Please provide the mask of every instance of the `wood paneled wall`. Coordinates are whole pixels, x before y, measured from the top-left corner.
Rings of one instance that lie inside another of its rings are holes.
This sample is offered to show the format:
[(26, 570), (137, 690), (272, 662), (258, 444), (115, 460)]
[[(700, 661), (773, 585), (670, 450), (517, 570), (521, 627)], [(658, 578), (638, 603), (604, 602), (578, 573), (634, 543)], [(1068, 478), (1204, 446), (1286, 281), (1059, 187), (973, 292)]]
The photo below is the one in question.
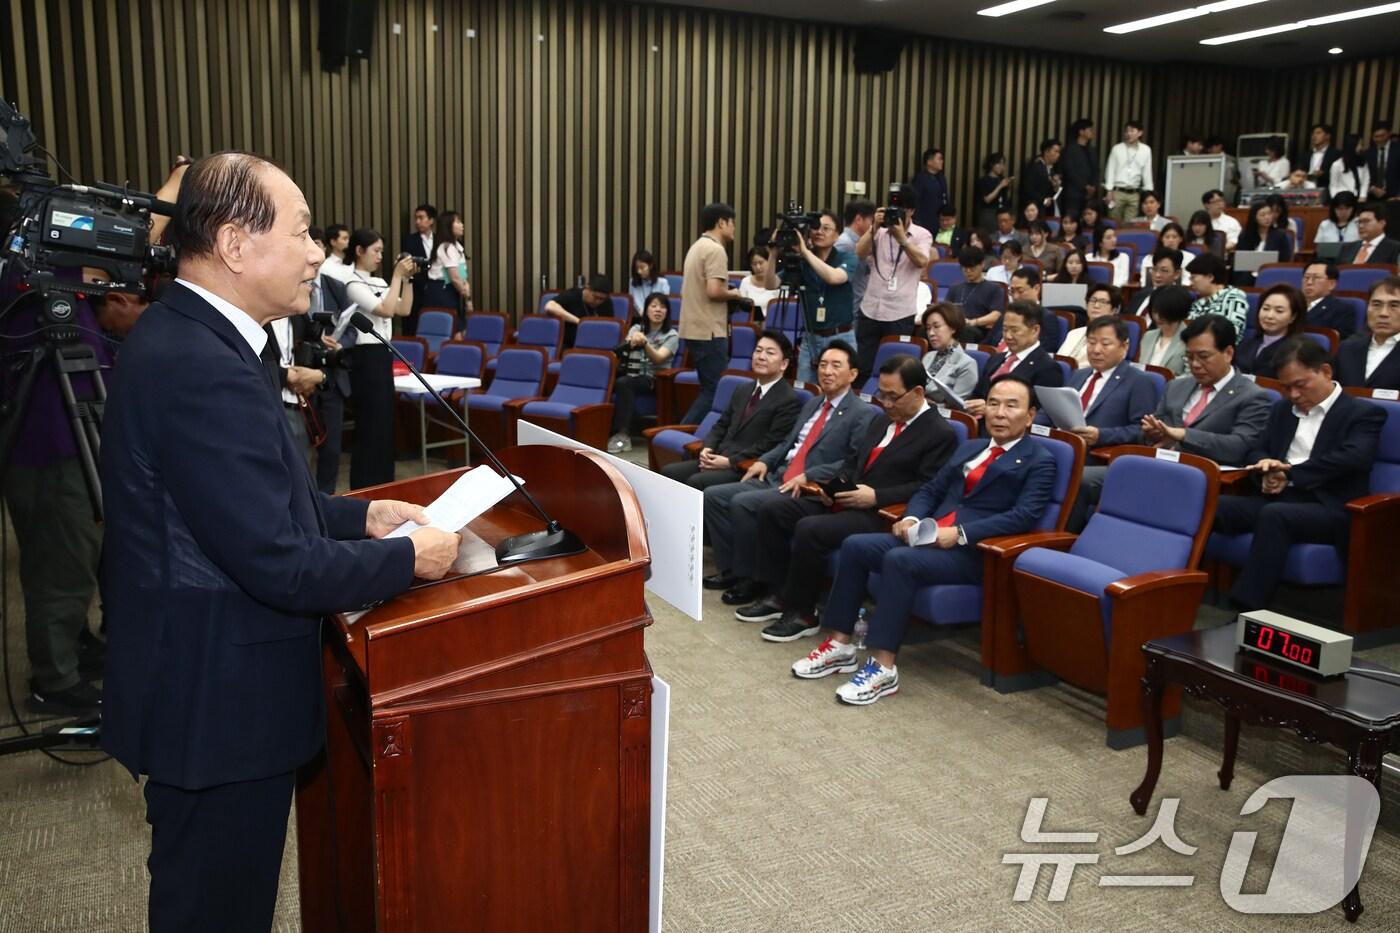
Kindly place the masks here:
[(578, 274), (605, 270), (620, 286), (632, 249), (646, 245), (667, 268), (679, 267), (703, 203), (725, 199), (736, 206), (742, 243), (792, 197), (808, 207), (840, 207), (846, 179), (864, 181), (877, 201), (890, 181), (907, 179), (926, 144), (945, 148), (953, 196), (966, 212), (982, 158), (992, 149), (1006, 152), (1016, 171), (1041, 140), (1084, 114), (1098, 121), (1104, 152), (1126, 118), (1143, 118), (1159, 151), (1174, 151), (1185, 128), (1222, 133), (1305, 126), (1332, 101), (1346, 101), (1345, 126), (1397, 108), (1394, 61), (1346, 64), (1265, 80), (1268, 121), (1256, 120), (1261, 73), (1133, 63), (926, 39), (915, 40), (887, 76), (855, 75), (851, 64), (852, 32), (832, 26), (595, 0), (379, 0), (371, 58), (333, 73), (322, 72), (316, 46), (320, 2), (307, 0), (6, 0), (0, 44), (0, 92), (30, 117), (40, 138), (77, 178), (156, 188), (173, 156), (245, 147), (276, 158), (304, 188), (318, 222), (375, 226), (396, 251), (414, 205), (424, 200), (465, 213), (478, 307), (528, 313), (541, 287), (572, 283)]

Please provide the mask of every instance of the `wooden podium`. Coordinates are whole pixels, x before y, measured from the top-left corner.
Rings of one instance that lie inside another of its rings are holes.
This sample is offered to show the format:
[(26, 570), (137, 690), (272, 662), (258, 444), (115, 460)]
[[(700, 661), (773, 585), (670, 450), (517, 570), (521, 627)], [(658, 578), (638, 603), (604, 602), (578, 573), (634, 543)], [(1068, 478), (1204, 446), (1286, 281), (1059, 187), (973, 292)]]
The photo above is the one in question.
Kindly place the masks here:
[[(521, 495), (515, 493), (469, 525), (455, 571), (476, 575), (419, 586), (350, 623), (343, 614), (328, 625), (323, 654), (328, 740), (324, 754), (299, 771), (296, 796), (302, 921), (306, 931), (645, 930), (648, 924), (651, 670), (643, 649), (643, 630), (651, 621), (642, 590), (650, 559), (641, 512), (630, 486), (603, 457), (591, 451), (532, 445), (503, 451), (501, 459), (549, 512), (590, 547), (584, 554), (495, 570), (494, 545), (508, 535), (543, 527)], [(364, 490), (358, 496), (429, 503), (456, 479), (460, 469)]]

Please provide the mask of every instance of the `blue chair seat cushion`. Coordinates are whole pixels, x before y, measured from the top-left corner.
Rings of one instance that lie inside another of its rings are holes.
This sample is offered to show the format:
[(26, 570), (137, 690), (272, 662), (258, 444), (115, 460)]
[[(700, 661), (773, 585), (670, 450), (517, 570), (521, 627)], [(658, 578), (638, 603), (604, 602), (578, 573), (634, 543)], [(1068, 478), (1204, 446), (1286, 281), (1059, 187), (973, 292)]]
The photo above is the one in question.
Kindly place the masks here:
[(1099, 600), (1105, 645), (1110, 642), (1111, 601), (1104, 592), (1108, 585), (1129, 575), (1116, 568), (1085, 557), (1046, 548), (1030, 548), (1018, 557), (1014, 566), (1016, 571), (1033, 575), (1080, 591)]
[(695, 370), (684, 370), (676, 375), (674, 380), (675, 384), (698, 385), (698, 372)]
[[(1290, 547), (1284, 566), (1283, 579), (1291, 583), (1306, 585), (1344, 585), (1347, 566), (1336, 548), (1326, 544), (1304, 543)], [(1241, 568), (1246, 562), (1253, 539), (1252, 532), (1232, 535), (1212, 533), (1207, 540), (1204, 557)]]
[(470, 411), (488, 411), (499, 412), (503, 410), (504, 403), (509, 400), (507, 396), (487, 395), (473, 395), (468, 397), (467, 403)]
[(525, 404), (521, 411), (522, 416), (539, 416), (567, 420), (571, 420), (573, 412), (575, 406), (569, 404), (546, 401), (538, 401)]
[(695, 436), (682, 431), (668, 429), (657, 434), (651, 438), (651, 444), (656, 447), (679, 454), (684, 452), (684, 445), (697, 440)]

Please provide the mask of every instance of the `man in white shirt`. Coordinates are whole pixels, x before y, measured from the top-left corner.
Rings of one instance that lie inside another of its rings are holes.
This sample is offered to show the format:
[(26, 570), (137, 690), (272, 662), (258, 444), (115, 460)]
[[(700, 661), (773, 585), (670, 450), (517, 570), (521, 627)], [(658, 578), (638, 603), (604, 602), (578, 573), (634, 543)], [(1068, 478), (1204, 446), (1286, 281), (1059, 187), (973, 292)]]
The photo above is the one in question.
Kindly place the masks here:
[(1370, 493), (1369, 476), (1387, 414), (1376, 404), (1345, 393), (1335, 380), (1325, 350), (1315, 342), (1300, 336), (1287, 339), (1276, 352), (1277, 374), (1288, 400), (1274, 405), (1249, 469), (1259, 475), (1262, 496), (1223, 496), (1218, 503), (1214, 531), (1226, 535), (1253, 534), (1248, 556), (1229, 597), (1236, 608), (1249, 610), (1267, 608), (1282, 577), (1290, 548), (1297, 543), (1318, 543), (1345, 549), (1350, 522), (1345, 503)]
[(1336, 378), (1342, 385), (1378, 389), (1400, 389), (1400, 355), (1393, 353), (1400, 340), (1400, 276), (1389, 276), (1374, 283), (1369, 294), (1366, 315), (1366, 332), (1359, 332), (1342, 342), (1337, 352), (1335, 367)]
[(1141, 141), (1143, 134), (1142, 124), (1136, 120), (1130, 120), (1125, 127), (1123, 141), (1113, 146), (1108, 157), (1104, 178), (1110, 217), (1123, 224), (1138, 216), (1141, 191), (1153, 188), (1151, 147)]
[(1202, 203), (1211, 219), (1212, 229), (1222, 233), (1225, 238), (1225, 249), (1234, 249), (1242, 230), (1240, 222), (1225, 212), (1227, 201), (1223, 191), (1219, 189), (1212, 189), (1202, 194)]

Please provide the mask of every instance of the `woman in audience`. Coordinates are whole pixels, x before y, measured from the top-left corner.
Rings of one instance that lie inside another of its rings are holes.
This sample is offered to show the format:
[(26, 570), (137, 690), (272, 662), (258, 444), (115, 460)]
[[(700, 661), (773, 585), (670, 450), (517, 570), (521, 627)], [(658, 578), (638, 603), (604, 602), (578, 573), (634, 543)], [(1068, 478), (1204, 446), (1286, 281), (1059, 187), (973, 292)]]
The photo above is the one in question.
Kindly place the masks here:
[(1159, 366), (1172, 371), (1175, 376), (1182, 376), (1188, 371), (1185, 349), (1180, 333), (1190, 313), (1191, 297), (1187, 288), (1172, 285), (1153, 290), (1149, 300), (1149, 314), (1154, 325), (1142, 338), (1138, 358), (1143, 364)]
[(1091, 244), (1090, 238), (1080, 232), (1080, 222), (1078, 218), (1072, 215), (1067, 215), (1060, 218), (1060, 227), (1054, 238), (1054, 242), (1067, 252), (1074, 249), (1087, 250)]
[[(1286, 232), (1275, 225), (1277, 214), (1274, 206), (1265, 200), (1252, 205), (1247, 223), (1237, 242), (1237, 251), (1277, 251), (1278, 257), (1277, 262), (1290, 262), (1292, 257), (1292, 243)], [(1237, 273), (1237, 277), (1242, 280), (1241, 284), (1248, 286), (1253, 284), (1254, 276), (1251, 272)]]
[(1253, 170), (1256, 183), (1262, 187), (1278, 187), (1283, 185), (1290, 175), (1290, 163), (1284, 154), (1284, 143), (1280, 137), (1272, 137), (1264, 144), (1265, 158)]
[[(355, 427), (349, 487), (354, 489), (394, 481), (395, 395), (392, 371), (392, 357), (388, 348), (368, 334), (359, 334), (356, 344), (349, 349), (351, 390), (355, 406)], [(414, 259), (406, 254), (394, 265), (389, 282), (375, 275), (383, 260), (383, 239), (376, 230), (361, 228), (352, 233), (346, 255), (354, 264), (347, 282), (347, 297), (374, 322), (374, 331), (387, 341), (393, 337), (393, 318), (407, 316), (413, 304), (412, 279), (416, 270)]]
[(1100, 225), (1094, 232), (1093, 252), (1085, 257), (1091, 262), (1106, 262), (1113, 266), (1112, 284), (1119, 288), (1127, 284), (1130, 274), (1130, 258), (1127, 252), (1116, 250), (1116, 232), (1114, 228)]
[(1266, 290), (1261, 297), (1256, 330), (1249, 331), (1238, 345), (1235, 356), (1235, 365), (1241, 372), (1269, 378), (1276, 378), (1276, 369), (1273, 362), (1274, 353), (1281, 341), (1303, 331), (1306, 323), (1306, 302), (1301, 292), (1290, 285), (1281, 283)]
[(972, 231), (969, 235), (969, 245), (982, 250), (985, 258), (983, 264), (984, 270), (989, 270), (999, 265), (1000, 244), (994, 232), (988, 229), (979, 228)]
[(1041, 211), (1038, 205), (1033, 202), (1028, 202), (1022, 209), (1016, 224), (1016, 237), (1024, 246), (1029, 240), (1029, 231), (1031, 224), (1041, 221)]
[(1320, 222), (1314, 237), (1314, 243), (1327, 243), (1347, 242), (1359, 240), (1360, 236), (1355, 215), (1358, 204), (1356, 195), (1347, 191), (1336, 194), (1331, 201), (1328, 218)]
[[(1185, 239), (1185, 232), (1179, 223), (1170, 220), (1159, 230), (1156, 244), (1152, 252), (1145, 256), (1140, 264), (1138, 282), (1145, 284), (1151, 282), (1151, 273), (1153, 262), (1152, 255), (1157, 249), (1164, 248), (1174, 250), (1181, 250)], [(1189, 285), (1189, 276), (1183, 267), (1181, 281), (1182, 286)]]
[(434, 236), (433, 255), (429, 270), (423, 305), (430, 308), (436, 307), (454, 309), (456, 317), (454, 332), (459, 334), (465, 326), (464, 312), (471, 312), (471, 291), (468, 279), (467, 258), (462, 240), (465, 230), (461, 214), (446, 209), (438, 214)]
[[(1093, 283), (1087, 290), (1085, 310), (1088, 322), (1110, 315), (1116, 315), (1122, 307), (1122, 295), (1118, 288), (1104, 283)], [(1088, 366), (1087, 347), (1087, 324), (1069, 331), (1056, 354), (1073, 358), (1076, 362), (1076, 369)]]
[(767, 251), (751, 248), (747, 256), (747, 264), (751, 272), (741, 280), (738, 289), (741, 297), (753, 302), (753, 321), (760, 322), (764, 321), (769, 302), (778, 296), (779, 291), (763, 288), (759, 283), (766, 280), (768, 257)]
[(1159, 195), (1154, 191), (1149, 190), (1142, 193), (1140, 201), (1141, 216), (1134, 219), (1133, 224), (1145, 226), (1154, 232), (1159, 232), (1172, 222), (1165, 215), (1161, 214), (1162, 203)]
[(1011, 207), (1011, 185), (1015, 176), (1007, 176), (1007, 164), (1002, 152), (992, 152), (983, 162), (983, 174), (975, 184), (975, 208), (974, 227), (984, 229), (995, 229), (997, 212)]
[(645, 249), (638, 249), (632, 257), (628, 292), (631, 297), (634, 310), (640, 311), (651, 294), (658, 292), (669, 296), (670, 290), (670, 281), (660, 276), (653, 253)]
[(1191, 215), (1188, 222), (1183, 246), (1192, 245), (1203, 247), (1210, 253), (1218, 257), (1224, 257), (1224, 234), (1213, 229), (1209, 214), (1204, 210), (1198, 210)]
[[(977, 362), (965, 352), (959, 342), (959, 336), (968, 329), (965, 315), (958, 305), (942, 302), (930, 306), (921, 316), (921, 325), (928, 339), (930, 350), (921, 360), (931, 379), (936, 379), (961, 399), (966, 399), (976, 387), (979, 375)], [(927, 396), (937, 404), (947, 404), (949, 400), (944, 390), (931, 383)]]
[(1059, 248), (1049, 241), (1049, 229), (1043, 221), (1037, 220), (1031, 224), (1028, 230), (1028, 240), (1023, 251), (1024, 258), (1040, 262), (1043, 278), (1048, 278), (1058, 272), (1062, 263), (1064, 254)]
[(1054, 277), (1053, 282), (1057, 284), (1089, 284), (1090, 280), (1087, 274), (1087, 260), (1083, 251), (1077, 247), (1073, 247), (1066, 254), (1059, 273)]
[(1354, 133), (1346, 135), (1341, 150), (1341, 156), (1331, 165), (1328, 191), (1329, 197), (1335, 197), (1342, 192), (1353, 193), (1360, 202), (1367, 200), (1371, 183), (1369, 170), (1364, 152), (1360, 148), (1360, 136)]
[(1229, 269), (1223, 259), (1210, 252), (1191, 258), (1187, 266), (1192, 282), (1192, 287), (1198, 297), (1191, 307), (1190, 318), (1194, 319), (1207, 314), (1218, 314), (1228, 319), (1234, 327), (1237, 340), (1243, 335), (1247, 325), (1248, 307), (1246, 296), (1242, 290), (1229, 284)]
[(1086, 236), (1092, 236), (1096, 228), (1101, 225), (1107, 214), (1106, 206), (1101, 201), (1095, 200), (1085, 204), (1080, 216), (1080, 228)]
[(631, 433), (636, 394), (652, 392), (655, 388), (654, 373), (674, 357), (679, 345), (679, 334), (670, 321), (669, 292), (655, 291), (644, 298), (641, 312), (634, 315), (631, 327), (616, 351), (620, 361), (619, 372), (614, 383), (614, 413), (608, 447), (610, 453), (619, 453), (632, 450)]

